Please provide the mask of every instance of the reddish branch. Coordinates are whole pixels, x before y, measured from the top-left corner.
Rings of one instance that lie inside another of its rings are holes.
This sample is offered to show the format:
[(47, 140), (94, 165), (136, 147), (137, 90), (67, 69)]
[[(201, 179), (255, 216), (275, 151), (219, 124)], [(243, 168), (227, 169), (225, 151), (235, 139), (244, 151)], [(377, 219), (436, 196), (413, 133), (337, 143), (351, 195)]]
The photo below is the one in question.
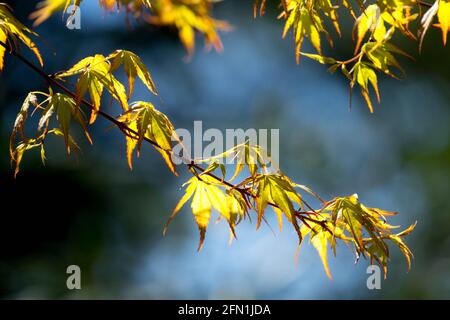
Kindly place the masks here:
[[(75, 93), (57, 80), (51, 75), (46, 74), (43, 70), (35, 65), (15, 50), (11, 48), (4, 43), (0, 41), (0, 45), (6, 48), (10, 54), (17, 58), (45, 80), (49, 86), (53, 86), (59, 89), (74, 99), (79, 99)], [(248, 196), (253, 199), (257, 199), (258, 196), (246, 188), (243, 188), (226, 181), (223, 179), (210, 172), (206, 172), (206, 170), (198, 164), (193, 161), (195, 160), (191, 160), (185, 165), (190, 169), (194, 168), (200, 172), (209, 176), (228, 187), (237, 191), (241, 194), (246, 201)], [(93, 104), (89, 102), (85, 99), (81, 99), (80, 102), (93, 111), (97, 112), (101, 116), (115, 125), (125, 134), (130, 137), (135, 138), (140, 135), (139, 133), (107, 113), (96, 109)], [(296, 211), (296, 217), (303, 222), (306, 220), (313, 220), (305, 216), (317, 214), (315, 210), (303, 200), (303, 202), (311, 211)], [(145, 136), (142, 138), (147, 142), (160, 149), (164, 150), (159, 144)], [(267, 202), (270, 206), (278, 208), (278, 207), (275, 203)], [(317, 224), (319, 221), (314, 220)]]

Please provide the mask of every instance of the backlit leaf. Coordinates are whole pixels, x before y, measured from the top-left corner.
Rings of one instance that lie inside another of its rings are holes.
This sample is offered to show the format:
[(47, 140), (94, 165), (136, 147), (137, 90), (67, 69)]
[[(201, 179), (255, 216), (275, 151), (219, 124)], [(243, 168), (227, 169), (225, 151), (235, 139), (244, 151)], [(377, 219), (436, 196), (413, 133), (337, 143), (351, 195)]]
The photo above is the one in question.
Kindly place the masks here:
[(111, 54), (108, 58), (112, 60), (111, 65), (111, 70), (114, 71), (118, 69), (122, 65), (123, 65), (128, 78), (129, 84), (129, 97), (132, 95), (136, 76), (138, 76), (141, 80), (151, 92), (157, 95), (156, 87), (147, 68), (138, 56), (133, 53), (129, 51), (123, 50), (118, 50)]
[(162, 155), (166, 163), (172, 172), (177, 175), (176, 169), (172, 159), (172, 138), (174, 134), (174, 127), (166, 115), (159, 111), (149, 102), (138, 101), (132, 104), (129, 110), (122, 115), (118, 120), (137, 132), (137, 135), (131, 133), (131, 134), (126, 137), (127, 141), (127, 158), (131, 170), (132, 166), (132, 154), (137, 146), (138, 156), (139, 154), (142, 142), (146, 138), (155, 142), (159, 146), (155, 146), (156, 150)]
[(437, 14), (439, 24), (435, 25), (437, 26), (442, 30), (442, 34), (443, 44), (446, 45), (447, 39), (447, 35), (450, 29), (450, 1), (446, 0), (439, 0), (439, 4)]
[(60, 79), (67, 77), (79, 75), (77, 83), (77, 105), (79, 105), (86, 92), (89, 92), (94, 108), (91, 115), (90, 123), (92, 123), (96, 120), (97, 114), (100, 109), (100, 103), (102, 94), (105, 88), (114, 99), (118, 101), (124, 111), (128, 110), (128, 101), (125, 88), (116, 78), (111, 72), (110, 64), (107, 58), (102, 55), (97, 54), (97, 55), (85, 58), (81, 60), (68, 70), (57, 74)]
[[(4, 46), (0, 45), (0, 71), (2, 71), (4, 66), (4, 57), (6, 49)], [(7, 36), (7, 35), (0, 27), (0, 42), (6, 44)]]
[(355, 53), (358, 51), (365, 36), (368, 31), (370, 30), (372, 36), (375, 40), (380, 41), (384, 38), (386, 34), (386, 30), (384, 22), (381, 16), (380, 9), (377, 4), (375, 4), (368, 6), (357, 20), (355, 24), (356, 36), (356, 44)]
[(200, 239), (198, 249), (199, 251), (201, 249), (204, 242), (207, 227), (211, 217), (211, 212), (213, 208), (223, 216), (229, 223), (231, 231), (235, 223), (234, 217), (231, 215), (230, 198), (230, 194), (227, 195), (220, 187), (216, 180), (206, 175), (200, 178), (195, 176), (186, 183), (187, 186), (185, 194), (178, 203), (167, 223), (164, 232), (166, 232), (169, 224), (186, 202), (190, 199), (192, 199), (191, 204), (192, 213), (200, 231)]
[(367, 65), (363, 63), (357, 63), (354, 67), (354, 75), (352, 85), (356, 83), (360, 86), (362, 94), (364, 98), (371, 113), (373, 113), (373, 106), (369, 94), (369, 83), (371, 84), (376, 94), (378, 102), (380, 101), (380, 97), (378, 87), (377, 76), (374, 70)]
[(83, 130), (86, 136), (90, 143), (93, 143), (88, 132), (86, 126), (84, 115), (75, 102), (73, 98), (63, 94), (57, 93), (52, 95), (47, 106), (46, 110), (51, 110), (56, 114), (60, 129), (65, 141), (67, 151), (70, 155), (71, 149), (70, 137), (69, 132), (70, 124), (72, 119), (76, 121), (80, 126)]
[[(42, 67), (43, 61), (39, 51), (37, 47), (34, 42), (30, 39), (28, 35), (36, 36), (36, 34), (28, 28), (26, 27), (12, 15), (9, 6), (3, 3), (0, 3), (0, 39), (5, 45), (9, 39), (10, 44), (17, 46), (18, 40), (19, 40), (33, 52)], [(4, 49), (0, 49), (0, 71), (1, 71), (3, 64)]]
[(195, 49), (195, 31), (200, 32), (205, 38), (206, 45), (214, 47), (219, 52), (223, 50), (223, 46), (218, 33), (219, 30), (227, 31), (231, 28), (226, 22), (215, 19), (211, 17), (211, 4), (207, 1), (173, 1), (156, 0), (152, 6), (152, 15), (145, 17), (148, 22), (155, 25), (174, 26), (178, 31), (179, 38), (185, 47), (190, 57)]
[(313, 54), (303, 53), (303, 52), (300, 54), (309, 58), (319, 62), (322, 64), (334, 64), (337, 62), (334, 58), (328, 57), (323, 56), (318, 54)]
[(311, 236), (311, 242), (314, 247), (318, 253), (322, 261), (323, 266), (325, 271), (328, 278), (332, 279), (328, 264), (328, 259), (327, 254), (329, 242), (330, 235), (328, 233), (324, 232), (319, 232), (316, 234)]

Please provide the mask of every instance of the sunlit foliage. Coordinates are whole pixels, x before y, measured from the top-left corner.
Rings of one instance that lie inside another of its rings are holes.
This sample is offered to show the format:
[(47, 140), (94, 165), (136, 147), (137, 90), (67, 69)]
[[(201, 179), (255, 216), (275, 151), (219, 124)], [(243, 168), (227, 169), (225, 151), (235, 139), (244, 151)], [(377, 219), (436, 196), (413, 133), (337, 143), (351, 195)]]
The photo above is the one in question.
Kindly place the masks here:
[[(213, 46), (218, 52), (223, 49), (222, 43), (218, 34), (218, 30), (229, 30), (230, 26), (226, 22), (214, 19), (212, 16), (212, 6), (213, 0), (99, 0), (99, 5), (109, 12), (121, 11), (122, 10), (153, 25), (174, 27), (178, 30), (178, 34), (189, 55), (193, 53), (195, 46), (195, 33), (198, 32), (204, 35), (207, 46)], [(77, 7), (82, 4), (82, 0), (46, 0), (38, 3), (38, 9), (30, 17), (35, 20), (35, 25), (39, 25), (56, 12), (65, 11), (71, 4)]]
[(4, 66), (4, 59), (5, 51), (9, 48), (17, 47), (19, 41), (26, 45), (35, 55), (41, 65), (43, 65), (43, 63), (39, 50), (29, 36), (32, 35), (37, 35), (32, 31), (26, 27), (14, 17), (12, 13), (12, 9), (6, 4), (0, 2), (0, 42), (6, 46), (0, 46), (0, 72)]
[[(425, 1), (403, 0), (348, 1), (344, 0), (272, 0), (278, 3), (281, 11), (279, 18), (283, 20), (285, 25), (283, 33), (283, 38), (291, 29), (295, 40), (297, 62), (299, 63), (302, 54), (321, 63), (331, 65), (329, 71), (333, 72), (340, 71), (349, 80), (350, 88), (359, 87), (362, 95), (370, 111), (374, 111), (372, 100), (373, 95), (380, 103), (380, 94), (378, 88), (378, 74), (386, 74), (396, 79), (404, 73), (395, 55), (401, 55), (405, 57), (412, 57), (393, 44), (394, 35), (399, 35), (418, 42), (418, 46), (422, 47), (422, 43), (425, 35), (431, 25), (440, 28), (442, 32), (443, 45), (447, 43), (447, 36), (450, 26), (450, 1), (444, 0), (436, 0), (433, 4)], [(347, 59), (340, 59), (323, 55), (322, 39), (326, 39), (329, 44), (333, 47), (333, 41), (341, 36), (341, 20), (345, 17), (354, 20), (353, 37), (355, 44), (354, 56)], [(305, 39), (309, 40), (316, 52), (315, 54), (303, 53), (302, 48)], [(259, 13), (264, 13), (264, 8), (270, 0), (255, 0), (255, 16), (260, 5)], [(395, 73), (392, 69), (400, 70), (400, 75)], [(330, 31), (329, 24), (335, 30)], [(420, 23), (413, 23), (420, 18)], [(342, 13), (340, 18), (338, 13)]]
[[(403, 76), (403, 71), (395, 55), (400, 55), (411, 58), (411, 56), (395, 46), (392, 39), (397, 34), (417, 42), (420, 49), (426, 35), (431, 25), (441, 29), (443, 45), (447, 43), (447, 35), (450, 28), (450, 0), (436, 0), (432, 2), (413, 0), (377, 0), (367, 1), (357, 0), (353, 1), (345, 0), (254, 0), (254, 15), (264, 15), (266, 6), (270, 3), (277, 5), (280, 9), (279, 19), (284, 21), (283, 39), (291, 32), (294, 38), (296, 59), (299, 64), (302, 54), (324, 64), (329, 64), (331, 72), (339, 71), (347, 78), (351, 89), (358, 87), (370, 111), (374, 112), (373, 97), (380, 103), (380, 93), (378, 89), (379, 74), (384, 74), (396, 78)], [(99, 5), (109, 12), (124, 11), (153, 25), (172, 26), (177, 30), (180, 39), (190, 56), (194, 53), (196, 32), (203, 34), (207, 45), (221, 51), (223, 47), (218, 31), (230, 30), (230, 24), (212, 17), (212, 5), (219, 1), (207, 0), (99, 0)], [(353, 37), (355, 44), (354, 56), (347, 59), (323, 56), (324, 40), (332, 47), (334, 42), (342, 36), (341, 22), (345, 19), (352, 19), (354, 24)], [(46, 0), (38, 3), (38, 8), (31, 16), (37, 26), (56, 12), (66, 10), (70, 4), (80, 6), (83, 0)], [(317, 52), (313, 54), (303, 52), (306, 38)], [(397, 74), (391, 69), (397, 69)], [(0, 40), (2, 35), (0, 30)]]
[[(414, 229), (415, 225), (395, 234), (396, 227), (387, 223), (386, 218), (397, 213), (364, 206), (356, 194), (336, 198), (326, 201), (308, 187), (297, 183), (283, 173), (261, 146), (244, 143), (211, 158), (199, 159), (184, 159), (187, 167), (192, 176), (185, 184), (185, 192), (173, 211), (164, 230), (189, 200), (191, 211), (200, 233), (199, 251), (203, 245), (213, 210), (219, 214), (218, 218), (226, 221), (230, 231), (230, 240), (237, 237), (236, 228), (241, 221), (250, 220), (252, 215), (256, 217), (256, 228), (267, 222), (267, 216), (274, 212), (280, 229), (286, 220), (297, 233), (299, 248), (306, 236), (318, 252), (327, 275), (331, 278), (328, 263), (328, 248), (336, 254), (338, 242), (344, 243), (354, 251), (356, 261), (362, 257), (380, 265), (387, 275), (387, 264), (390, 258), (389, 244), (397, 246), (407, 259), (409, 269), (412, 253), (402, 239)], [(152, 144), (176, 176), (177, 171), (173, 162), (174, 126), (167, 116), (149, 101), (130, 102), (137, 77), (154, 96), (158, 93), (149, 71), (137, 54), (124, 50), (118, 50), (108, 55), (97, 54), (84, 58), (67, 70), (49, 76), (20, 55), (10, 43), (16, 44), (17, 38), (32, 50), (42, 64), (39, 51), (27, 35), (35, 34), (15, 19), (6, 5), (0, 3), (0, 58), (9, 50), (45, 79), (49, 85), (47, 92), (33, 91), (27, 95), (16, 118), (10, 140), (10, 155), (17, 176), (25, 151), (39, 149), (45, 162), (45, 144), (49, 136), (62, 137), (68, 155), (80, 149), (75, 139), (74, 130), (80, 131), (90, 143), (89, 127), (94, 124), (99, 116), (115, 125), (126, 137), (126, 160), (131, 170), (134, 151), (139, 155), (143, 141)], [(345, 62), (322, 55), (321, 37), (326, 36), (331, 44), (325, 21), (331, 22), (336, 33), (341, 34), (336, 4), (330, 1), (281, 0), (282, 18), (286, 19), (284, 35), (293, 30), (299, 60), (301, 54), (325, 64), (331, 64), (331, 71), (341, 70), (353, 86), (358, 85), (371, 111), (370, 89), (379, 98), (377, 71), (395, 77), (394, 69), (402, 71), (395, 55), (408, 55), (390, 43), (393, 33), (397, 31), (411, 38), (416, 38), (409, 30), (409, 23), (418, 16), (412, 12), (416, 1), (379, 1), (368, 6), (362, 3), (354, 9), (349, 2), (341, 1), (343, 5), (355, 19), (355, 56)], [(127, 7), (136, 13), (150, 10), (150, 21), (174, 25), (178, 28), (181, 40), (191, 54), (194, 46), (194, 29), (205, 34), (207, 42), (220, 49), (221, 45), (216, 30), (226, 27), (209, 16), (211, 3), (205, 0), (174, 0), (124, 1), (99, 1), (107, 11)], [(69, 4), (80, 5), (81, 1), (46, 0), (32, 16), (39, 24), (57, 10), (66, 10)], [(437, 15), (445, 44), (449, 25), (447, 1), (438, 1), (423, 23), (425, 32), (432, 20), (432, 16)], [(121, 114), (112, 116), (105, 112), (101, 101), (106, 94), (121, 107)], [(307, 37), (318, 52), (310, 55), (300, 51)], [(37, 129), (32, 131), (27, 126), (32, 116), (37, 117)], [(128, 83), (123, 84), (115, 74), (123, 69)], [(232, 165), (225, 165), (227, 157), (235, 160)], [(70, 81), (74, 82), (74, 91), (68, 88)], [(265, 0), (258, 11), (264, 13)], [(306, 197), (313, 198), (314, 203), (308, 203)], [(358, 9), (362, 13), (357, 17)]]

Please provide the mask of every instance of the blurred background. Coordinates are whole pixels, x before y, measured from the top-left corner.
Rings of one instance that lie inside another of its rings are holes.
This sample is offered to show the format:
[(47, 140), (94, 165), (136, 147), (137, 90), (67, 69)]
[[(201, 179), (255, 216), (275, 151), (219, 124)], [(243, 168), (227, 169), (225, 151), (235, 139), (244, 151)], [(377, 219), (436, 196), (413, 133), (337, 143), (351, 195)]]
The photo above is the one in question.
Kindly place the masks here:
[[(225, 222), (210, 225), (203, 250), (197, 254), (198, 231), (187, 205), (173, 223), (166, 237), (162, 237), (163, 226), (182, 194), (181, 185), (190, 175), (182, 168), (180, 178), (173, 177), (151, 146), (144, 146), (141, 158), (135, 161), (133, 173), (128, 169), (125, 158), (125, 142), (122, 135), (101, 118), (91, 129), (94, 142), (92, 147), (79, 135), (82, 152), (78, 158), (66, 156), (62, 140), (48, 141), (46, 166), (40, 162), (39, 152), (26, 152), (18, 178), (14, 180), (9, 160), (8, 143), (15, 117), (28, 91), (45, 89), (45, 83), (14, 58), (7, 55), (5, 70), (0, 76), (0, 191), (2, 204), (0, 228), (0, 297), (16, 299), (72, 298), (215, 299), (313, 299), (450, 298), (450, 107), (450, 47), (442, 48), (440, 30), (429, 30), (422, 54), (417, 54), (417, 43), (399, 39), (400, 47), (417, 57), (415, 61), (402, 60), (408, 77), (401, 81), (380, 77), (381, 102), (371, 116), (358, 93), (354, 95), (352, 110), (348, 109), (348, 82), (338, 74), (332, 75), (320, 64), (302, 58), (300, 66), (295, 64), (293, 40), (281, 40), (282, 24), (276, 20), (277, 8), (269, 8), (266, 16), (253, 20), (252, 1), (226, 1), (215, 5), (215, 16), (230, 22), (235, 30), (222, 34), (225, 52), (205, 52), (199, 37), (196, 51), (189, 63), (175, 32), (133, 22), (127, 27), (124, 14), (104, 14), (96, 1), (85, 1), (82, 7), (81, 30), (68, 30), (58, 13), (37, 29), (47, 72), (54, 72), (67, 68), (85, 56), (97, 53), (108, 54), (118, 48), (136, 52), (148, 67), (161, 95), (154, 98), (138, 83), (133, 100), (150, 100), (169, 116), (176, 127), (192, 129), (194, 120), (202, 120), (204, 128), (280, 128), (280, 162), (284, 172), (298, 182), (309, 186), (326, 198), (358, 192), (361, 201), (368, 205), (401, 212), (392, 222), (406, 227), (418, 220), (418, 227), (406, 240), (415, 256), (410, 273), (402, 255), (394, 248), (387, 280), (382, 281), (382, 289), (370, 291), (366, 286), (368, 262), (363, 260), (355, 265), (351, 251), (341, 247), (336, 258), (329, 257), (333, 281), (328, 280), (316, 252), (305, 242), (295, 263), (296, 234), (288, 225), (279, 233), (273, 216), (268, 220), (275, 232), (264, 226), (256, 232), (255, 224), (245, 220), (237, 229), (239, 240), (228, 246), (228, 231)], [(82, 269), (82, 290), (69, 291), (66, 287), (66, 268), (74, 263)], [(334, 56), (350, 57), (353, 49), (349, 26), (333, 50)], [(7, 1), (13, 5), (16, 16), (29, 25), (28, 15), (35, 8), (35, 1)], [(113, 107), (109, 112), (117, 114), (118, 110)], [(23, 53), (33, 59), (24, 48)]]

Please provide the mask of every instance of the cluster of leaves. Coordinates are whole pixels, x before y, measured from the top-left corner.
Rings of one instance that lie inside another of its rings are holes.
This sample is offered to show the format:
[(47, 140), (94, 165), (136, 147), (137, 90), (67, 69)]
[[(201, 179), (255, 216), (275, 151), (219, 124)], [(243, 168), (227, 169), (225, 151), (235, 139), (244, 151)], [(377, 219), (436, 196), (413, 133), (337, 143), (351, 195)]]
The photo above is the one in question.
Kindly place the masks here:
[[(73, 151), (79, 150), (79, 147), (70, 133), (69, 130), (72, 119), (75, 120), (85, 133), (88, 140), (92, 142), (86, 128), (84, 113), (77, 107), (73, 98), (64, 94), (59, 93), (55, 93), (50, 89), (50, 93), (38, 92), (30, 92), (27, 96), (16, 118), (12, 134), (10, 140), (10, 153), (12, 162), (15, 162), (15, 175), (18, 174), (21, 162), (25, 151), (40, 148), (42, 161), (45, 162), (45, 155), (44, 142), (48, 135), (56, 135), (64, 138), (66, 149), (69, 154)], [(35, 107), (31, 115), (38, 111), (41, 113), (36, 134), (30, 139), (26, 133), (26, 124), (30, 114), (30, 106)], [(51, 128), (50, 125), (52, 118), (56, 118), (58, 126)], [(42, 98), (40, 102), (38, 97)]]
[[(99, 0), (100, 6), (109, 12), (125, 8), (126, 12), (133, 14), (136, 18), (141, 17), (147, 22), (154, 25), (175, 27), (178, 31), (179, 38), (185, 47), (189, 55), (193, 53), (195, 46), (195, 32), (197, 31), (204, 35), (207, 46), (213, 46), (218, 52), (223, 49), (222, 43), (218, 34), (218, 30), (229, 30), (230, 26), (226, 22), (214, 19), (211, 12), (212, 8), (212, 0)], [(39, 25), (56, 12), (62, 11), (65, 12), (70, 4), (78, 8), (83, 0), (46, 0), (38, 3), (38, 9), (29, 16), (35, 20), (35, 25)]]
[(137, 149), (138, 156), (140, 152), (142, 143), (145, 139), (155, 142), (157, 151), (161, 154), (166, 163), (172, 172), (177, 176), (176, 168), (172, 158), (172, 137), (176, 134), (173, 125), (165, 114), (159, 111), (149, 102), (138, 101), (131, 105), (129, 110), (119, 118), (119, 121), (129, 128), (133, 129), (135, 133), (129, 133), (126, 138), (127, 144), (127, 159), (130, 169), (132, 169), (132, 161), (133, 153)]
[(5, 3), (0, 3), (0, 45), (0, 55), (0, 71), (2, 71), (4, 64), (4, 58), (5, 52), (8, 48), (13, 49), (17, 49), (19, 41), (29, 48), (35, 55), (41, 65), (44, 65), (39, 51), (34, 42), (30, 39), (29, 35), (36, 35), (35, 33), (25, 26), (13, 16), (11, 8)]
[[(431, 25), (439, 27), (442, 31), (444, 45), (446, 44), (447, 36), (450, 26), (450, 0), (436, 0), (433, 5), (423, 1), (409, 0), (378, 0), (374, 1), (320, 0), (280, 0), (280, 5), (282, 12), (278, 17), (285, 20), (283, 37), (292, 29), (296, 46), (297, 63), (301, 60), (299, 56), (304, 55), (325, 64), (331, 65), (329, 70), (333, 72), (340, 70), (349, 81), (351, 90), (356, 84), (360, 89), (370, 111), (373, 112), (373, 106), (370, 91), (371, 86), (379, 103), (380, 99), (377, 73), (385, 74), (395, 78), (400, 77), (391, 69), (396, 69), (403, 75), (403, 70), (394, 55), (410, 56), (392, 44), (393, 34), (398, 33), (410, 39), (418, 41), (421, 48), (425, 34)], [(341, 36), (341, 31), (338, 13), (341, 8), (351, 17), (355, 20), (353, 36), (356, 42), (354, 57), (344, 61), (324, 56), (322, 52), (321, 37), (325, 37), (332, 46), (333, 42), (331, 34), (326, 28), (327, 21), (333, 26), (337, 35)], [(301, 52), (302, 43), (306, 37), (318, 53), (310, 54)], [(266, 0), (261, 1), (255, 0), (255, 15), (260, 4), (260, 13), (264, 13)], [(422, 16), (417, 32), (411, 31), (410, 26), (417, 19)], [(432, 22), (437, 20), (437, 24)]]
[[(407, 261), (409, 270), (412, 254), (402, 239), (414, 229), (415, 224), (400, 233), (393, 233), (393, 229), (398, 228), (387, 223), (386, 217), (395, 215), (396, 213), (376, 208), (369, 208), (360, 203), (356, 194), (345, 197), (339, 197), (326, 202), (308, 187), (296, 183), (283, 173), (260, 146), (243, 143), (217, 156), (200, 161), (209, 165), (206, 170), (198, 170), (198, 167), (191, 166), (190, 168), (194, 176), (184, 184), (185, 193), (173, 211), (164, 231), (186, 202), (191, 201), (192, 213), (200, 232), (199, 251), (203, 244), (207, 227), (211, 219), (211, 213), (213, 209), (219, 213), (218, 219), (225, 219), (230, 229), (230, 241), (236, 237), (235, 226), (250, 216), (249, 212), (253, 210), (257, 215), (257, 230), (263, 221), (267, 223), (266, 219), (268, 208), (272, 208), (277, 218), (280, 231), (285, 218), (290, 223), (298, 235), (299, 247), (307, 236), (321, 258), (327, 276), (331, 278), (328, 263), (328, 248), (330, 247), (336, 256), (337, 239), (350, 246), (355, 254), (356, 262), (361, 256), (370, 259), (371, 263), (378, 263), (387, 276), (387, 264), (390, 257), (388, 241), (400, 248)], [(322, 206), (315, 211), (305, 199), (305, 194), (314, 197)], [(235, 168), (232, 177), (227, 180), (227, 167), (223, 163), (230, 163), (229, 158), (234, 159)], [(231, 182), (242, 173), (245, 167), (249, 176), (234, 184)], [(213, 173), (220, 171), (220, 177)]]
[[(16, 165), (16, 175), (19, 170), (21, 160), (25, 151), (40, 147), (44, 155), (44, 144), (47, 134), (55, 134), (63, 136), (69, 155), (71, 150), (79, 149), (74, 139), (69, 132), (69, 127), (72, 119), (76, 121), (84, 132), (88, 139), (92, 143), (87, 128), (96, 121), (98, 114), (104, 114), (100, 109), (102, 96), (105, 91), (109, 93), (110, 97), (118, 102), (124, 112), (113, 122), (125, 133), (127, 144), (127, 157), (130, 168), (132, 168), (132, 154), (136, 147), (140, 150), (141, 144), (144, 139), (154, 142), (155, 147), (161, 154), (171, 170), (176, 173), (175, 167), (170, 156), (172, 149), (171, 140), (174, 130), (173, 126), (166, 116), (160, 112), (149, 102), (136, 102), (129, 104), (129, 99), (133, 92), (136, 76), (140, 79), (150, 92), (157, 94), (156, 88), (149, 72), (138, 56), (129, 51), (118, 50), (107, 56), (99, 54), (85, 58), (66, 71), (58, 73), (54, 76), (55, 81), (63, 81), (71, 77), (77, 77), (74, 94), (68, 95), (60, 93), (54, 93), (50, 87), (49, 93), (35, 92), (30, 93), (25, 100), (15, 123), (10, 143), (11, 158)], [(25, 127), (30, 104), (35, 106), (35, 111), (43, 111), (38, 126), (37, 135), (33, 138), (28, 138), (25, 134)], [(122, 65), (128, 80), (128, 95), (124, 84), (119, 81), (114, 74)], [(81, 107), (82, 103), (88, 106), (91, 112), (89, 120), (85, 117)], [(59, 127), (50, 129), (51, 119), (54, 114)], [(46, 98), (42, 102), (38, 102), (37, 94)], [(84, 100), (88, 94), (91, 102)]]
[[(352, 247), (357, 260), (362, 256), (370, 259), (371, 263), (378, 263), (387, 273), (387, 265), (390, 256), (388, 246), (389, 242), (400, 248), (410, 265), (412, 254), (402, 239), (414, 229), (414, 225), (399, 233), (391, 232), (395, 227), (388, 224), (385, 217), (396, 214), (375, 208), (368, 208), (360, 203), (356, 195), (336, 198), (326, 202), (308, 187), (296, 183), (282, 172), (262, 147), (245, 142), (211, 158), (187, 161), (187, 166), (193, 177), (185, 184), (186, 191), (174, 210), (164, 231), (183, 206), (190, 200), (192, 213), (200, 232), (199, 250), (202, 246), (213, 209), (219, 213), (219, 219), (225, 219), (230, 229), (230, 240), (236, 237), (235, 227), (242, 221), (250, 218), (250, 211), (256, 212), (257, 228), (266, 220), (270, 207), (277, 217), (280, 230), (285, 219), (289, 222), (297, 233), (300, 245), (306, 236), (319, 253), (327, 275), (331, 277), (328, 266), (327, 251), (330, 246), (335, 254), (338, 240)], [(147, 68), (136, 54), (123, 50), (118, 50), (106, 56), (99, 54), (85, 58), (67, 70), (48, 77), (21, 56), (20, 57), (49, 83), (49, 92), (34, 91), (28, 94), (16, 118), (10, 141), (11, 160), (16, 164), (15, 172), (17, 176), (25, 150), (40, 149), (42, 160), (45, 161), (45, 140), (50, 135), (63, 138), (67, 152), (77, 151), (79, 147), (74, 138), (72, 124), (76, 124), (92, 144), (88, 127), (96, 122), (99, 115), (116, 125), (125, 135), (127, 146), (126, 158), (131, 169), (135, 150), (139, 155), (143, 141), (151, 143), (162, 156), (172, 172), (177, 173), (172, 159), (173, 155), (172, 144), (175, 136), (174, 127), (166, 115), (158, 110), (149, 102), (141, 101), (130, 103), (136, 78), (140, 79), (151, 93), (157, 94), (155, 85)], [(0, 27), (8, 31), (7, 38), (20, 39), (40, 57), (36, 48), (25, 34), (31, 32), (13, 18), (6, 6), (0, 4)], [(103, 111), (101, 107), (105, 92), (122, 107), (122, 113), (116, 118)], [(37, 124), (37, 129), (31, 138), (27, 131), (27, 121), (36, 113), (40, 114)], [(128, 88), (116, 78), (115, 74), (122, 66), (128, 80)], [(312, 196), (320, 205), (316, 211), (305, 199), (306, 195)], [(71, 91), (64, 84), (71, 78), (76, 78), (75, 91)], [(227, 167), (234, 165), (233, 175), (227, 179)], [(89, 120), (82, 109), (87, 106), (91, 113)], [(239, 183), (233, 182), (244, 173), (248, 174)], [(393, 51), (392, 47), (384, 45), (383, 50)], [(372, 48), (371, 54), (375, 56), (377, 51)], [(215, 175), (218, 170), (221, 176)], [(363, 68), (361, 63), (357, 68)]]
[[(45, 0), (37, 3), (37, 10), (33, 12), (29, 17), (34, 20), (34, 26), (38, 26), (49, 18), (55, 13), (61, 11), (65, 13), (71, 4), (75, 8), (73, 9), (79, 8), (83, 0)], [(110, 12), (115, 10), (115, 9), (119, 10), (123, 7), (126, 7), (127, 12), (131, 12), (136, 15), (138, 15), (143, 12), (143, 10), (151, 8), (151, 4), (150, 0), (99, 0), (99, 6)], [(73, 12), (68, 13), (73, 15)]]
[(195, 47), (195, 30), (201, 33), (205, 36), (206, 45), (214, 47), (219, 52), (223, 50), (222, 43), (218, 34), (218, 30), (226, 31), (230, 30), (230, 26), (226, 22), (215, 19), (211, 17), (211, 12), (212, 0), (161, 0), (154, 1), (153, 10), (154, 14), (147, 17), (146, 20), (151, 23), (157, 25), (162, 25), (175, 26), (178, 31), (179, 37), (190, 56), (193, 52)]
[[(441, 28), (444, 46), (447, 41), (447, 35), (450, 28), (450, 0), (437, 0), (433, 3), (415, 0), (375, 0), (371, 1), (325, 0), (272, 0), (278, 3), (282, 10), (278, 18), (286, 20), (282, 35), (283, 39), (292, 29), (294, 38), (297, 64), (302, 54), (321, 63), (331, 65), (329, 70), (333, 72), (340, 71), (349, 81), (350, 88), (359, 87), (362, 95), (370, 111), (374, 110), (371, 96), (375, 95), (376, 101), (380, 103), (380, 95), (378, 87), (378, 72), (396, 78), (405, 74), (394, 55), (410, 56), (395, 46), (392, 42), (393, 34), (398, 33), (410, 39), (419, 41), (420, 49), (426, 33), (431, 25)], [(223, 48), (218, 31), (231, 29), (227, 22), (214, 19), (212, 13), (213, 0), (99, 0), (100, 6), (109, 11), (124, 9), (154, 25), (174, 26), (178, 31), (179, 37), (190, 57), (195, 47), (195, 32), (197, 31), (204, 35), (206, 44), (213, 47), (220, 52)], [(349, 59), (343, 60), (324, 56), (322, 50), (322, 37), (332, 46), (333, 42), (332, 32), (327, 29), (328, 25), (332, 26), (336, 35), (341, 36), (341, 27), (338, 15), (343, 12), (354, 20), (355, 55)], [(31, 16), (35, 21), (35, 25), (40, 24), (57, 11), (65, 11), (70, 3), (78, 7), (82, 0), (46, 0), (38, 3), (38, 9)], [(268, 0), (254, 0), (254, 16), (264, 14)], [(310, 54), (301, 51), (306, 37), (318, 53)], [(410, 30), (411, 23), (421, 17), (418, 29), (414, 32)]]

